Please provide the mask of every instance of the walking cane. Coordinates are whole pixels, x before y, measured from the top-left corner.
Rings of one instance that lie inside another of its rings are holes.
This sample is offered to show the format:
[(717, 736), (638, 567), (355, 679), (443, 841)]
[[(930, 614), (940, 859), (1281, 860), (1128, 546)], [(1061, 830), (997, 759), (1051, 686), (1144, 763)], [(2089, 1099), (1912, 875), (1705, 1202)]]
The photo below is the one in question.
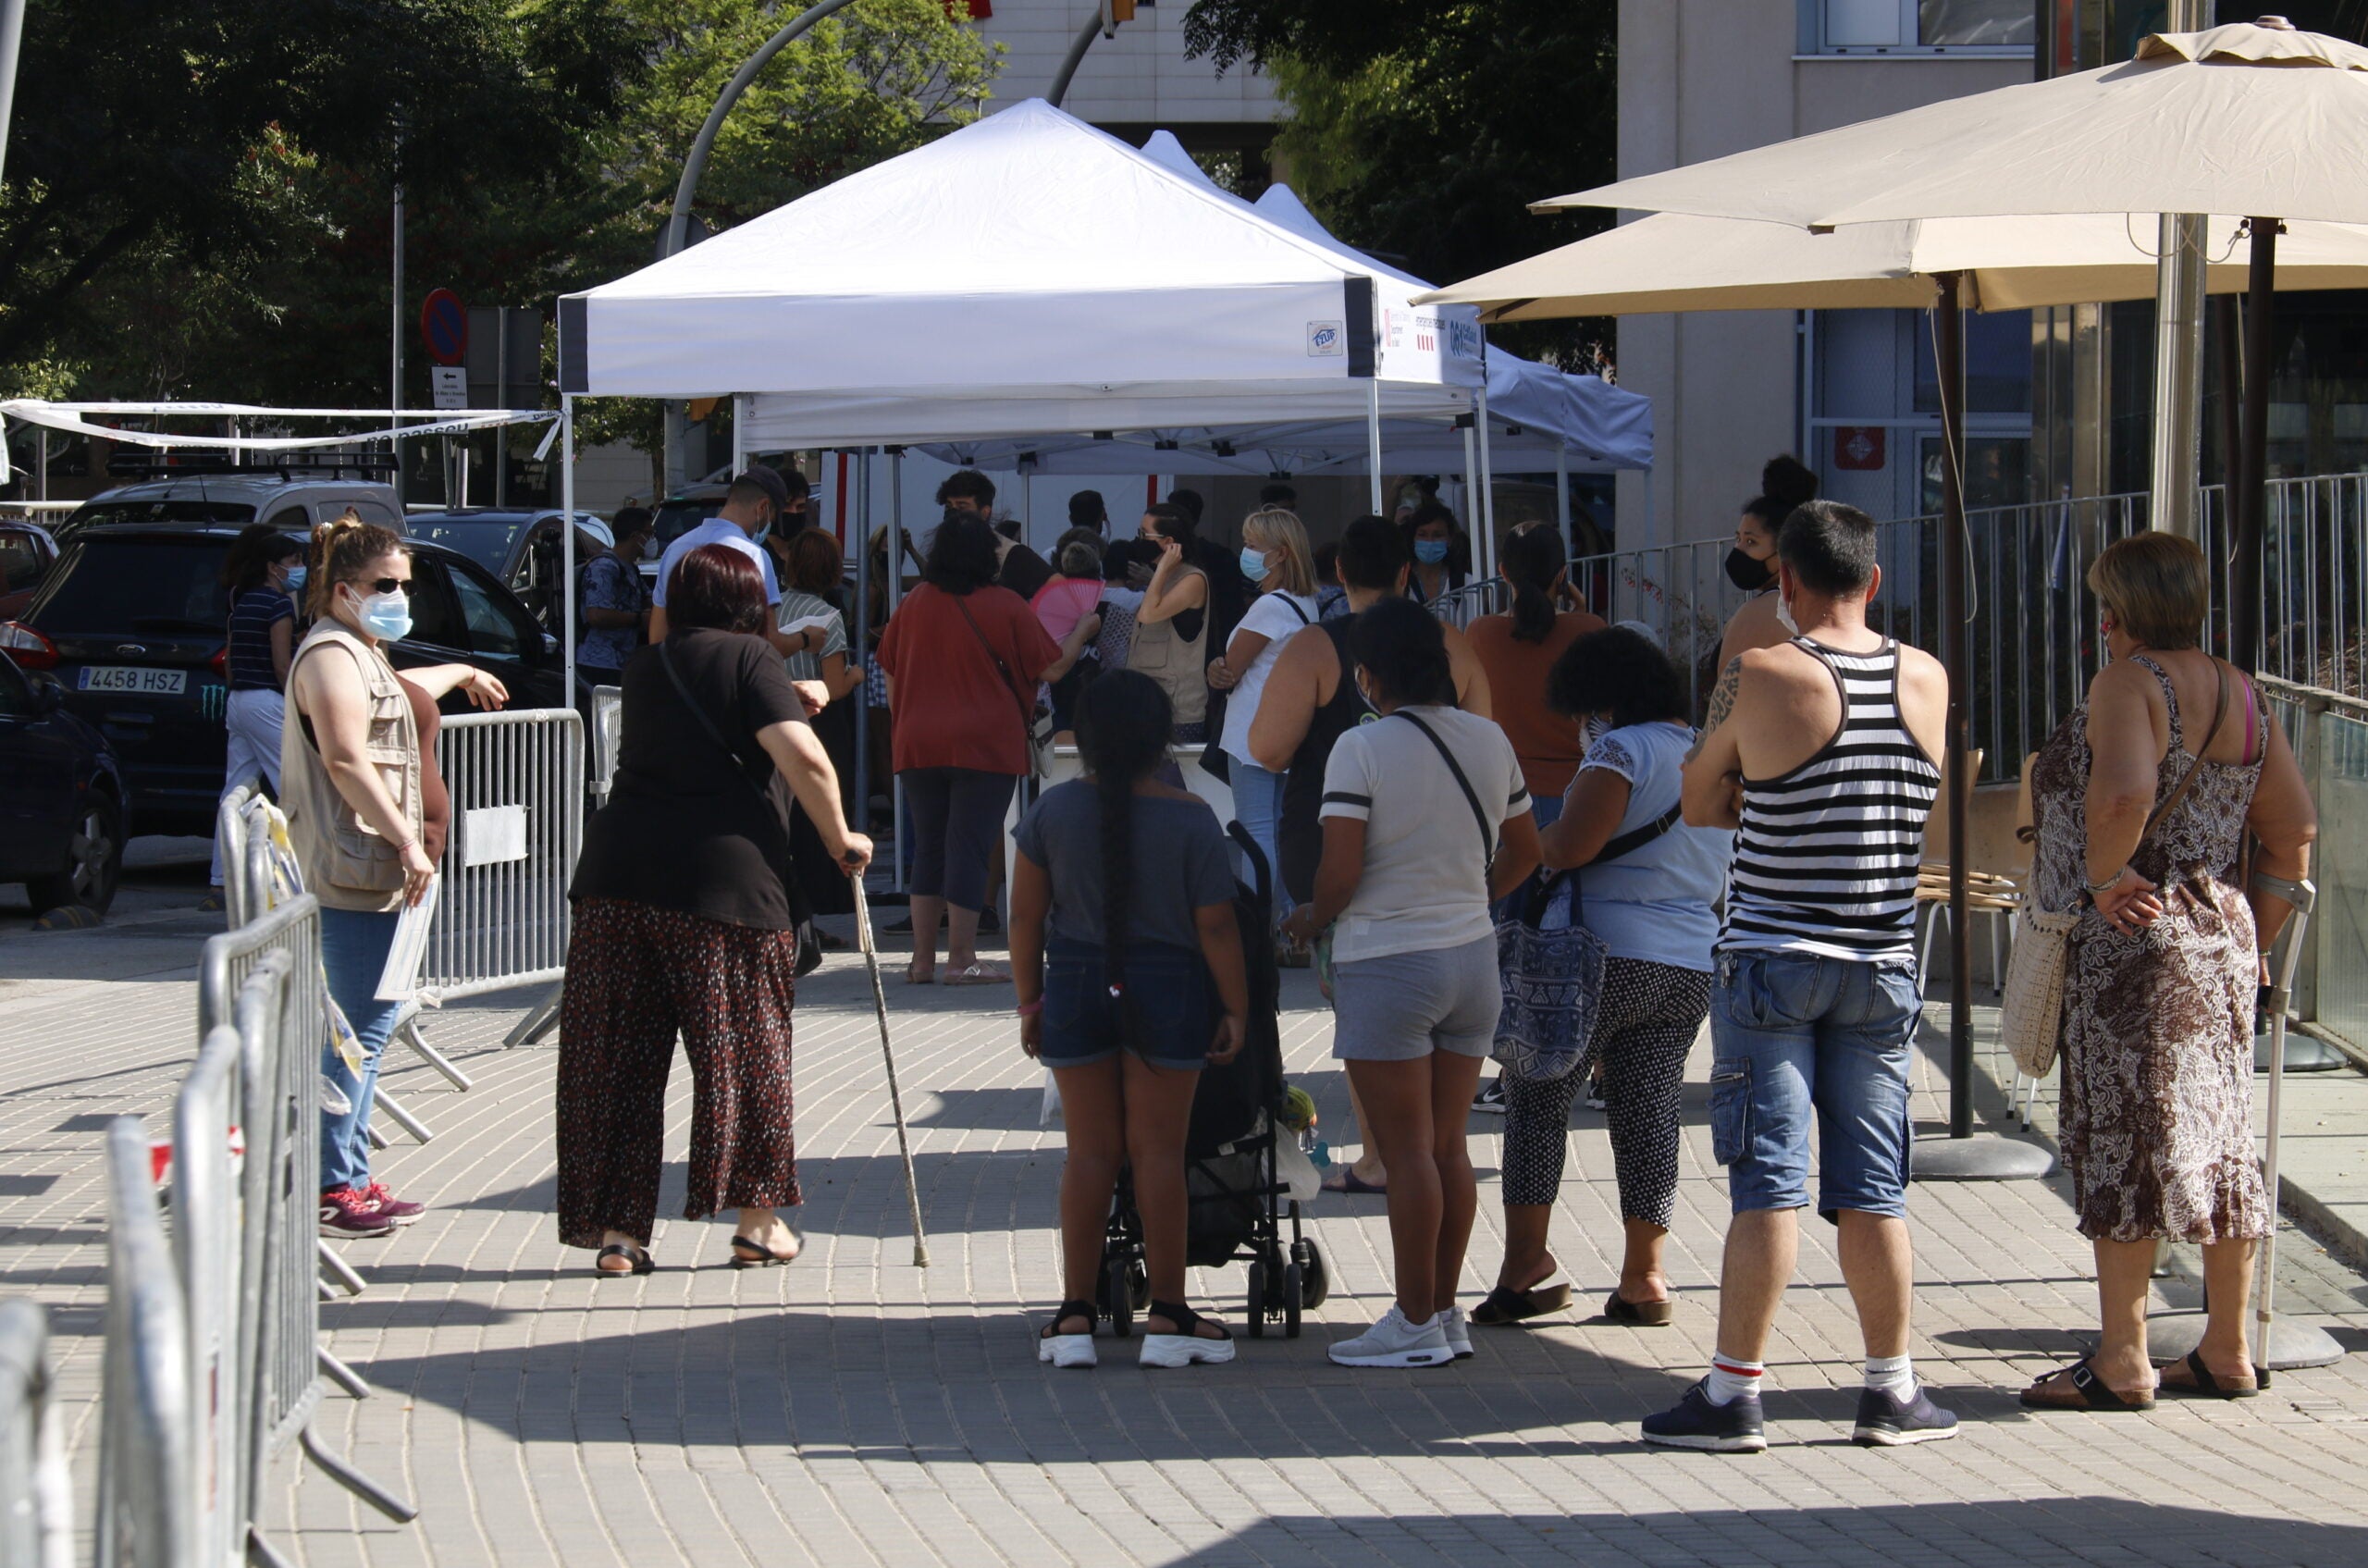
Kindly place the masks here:
[(914, 1171), (894, 1062), (884, 993), (862, 877), (858, 874), (851, 876), (862, 954), (868, 966), (879, 1025), (889, 1091), (906, 1186), (914, 1242), (913, 1263), (916, 1267), (927, 1268), (929, 1260)]
[(2277, 1169), (2281, 1130), (2281, 1103), (2287, 1037), (2287, 1019), (2292, 983), (2315, 900), (2315, 888), (2309, 880), (2288, 881), (2256, 871), (2252, 884), (2259, 891), (2290, 904), (2294, 912), (2288, 923), (2284, 950), (2273, 977), (2264, 1004), (2268, 1011), (2271, 1042), (2267, 1117), (2268, 1129), (2263, 1175), (2273, 1227), (2261, 1266), (2262, 1274), (2256, 1291), (2256, 1329), (2252, 1357), (2259, 1387), (2266, 1389), (2271, 1385), (2270, 1355), (2278, 1238), (2279, 1189)]

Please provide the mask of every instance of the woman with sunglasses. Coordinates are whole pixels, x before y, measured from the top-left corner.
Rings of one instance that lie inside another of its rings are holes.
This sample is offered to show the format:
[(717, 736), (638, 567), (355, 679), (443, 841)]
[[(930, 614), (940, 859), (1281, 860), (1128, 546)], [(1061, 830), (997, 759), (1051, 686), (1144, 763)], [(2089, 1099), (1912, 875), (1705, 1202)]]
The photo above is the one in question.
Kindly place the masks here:
[(287, 697), (292, 718), (282, 733), (281, 799), (303, 886), (320, 901), (320, 946), (328, 991), (354, 1034), (344, 1051), (333, 1038), (324, 1049), (322, 1070), (342, 1093), (347, 1108), (323, 1112), (319, 1222), (324, 1236), (383, 1236), (420, 1216), (422, 1206), (398, 1200), (370, 1176), (367, 1128), (380, 1058), (401, 1006), (376, 995), (401, 910), (424, 896), (436, 869), (423, 844), (423, 763), (419, 732), (404, 679), (434, 700), (460, 689), (479, 708), (500, 708), (509, 697), (501, 683), (482, 670), (458, 663), (411, 670), (399, 680), (382, 646), (410, 635), (411, 562), (401, 538), (348, 512), (313, 533), (306, 582), (313, 626), (290, 661)]

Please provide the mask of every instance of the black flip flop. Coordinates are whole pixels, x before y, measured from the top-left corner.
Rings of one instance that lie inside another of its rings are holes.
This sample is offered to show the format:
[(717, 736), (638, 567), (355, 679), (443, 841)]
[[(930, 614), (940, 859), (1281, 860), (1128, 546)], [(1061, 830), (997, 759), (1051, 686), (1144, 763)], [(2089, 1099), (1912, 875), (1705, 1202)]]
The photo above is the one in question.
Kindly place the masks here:
[[(2258, 1397), (2261, 1391), (2258, 1384), (2222, 1384), (2209, 1369), (2196, 1351), (2189, 1353), (2183, 1361), (2165, 1369), (2159, 1384), (2161, 1390), (2223, 1400), (2239, 1400)], [(2183, 1366), (2193, 1381), (2174, 1382), (2169, 1379)]]
[(1603, 1315), (1606, 1319), (1616, 1324), (1638, 1327), (1670, 1326), (1673, 1319), (1674, 1303), (1671, 1301), (1644, 1303), (1631, 1303), (1621, 1296), (1616, 1289), (1608, 1297)]
[[(2128, 1398), (2115, 1391), (2094, 1371), (2090, 1361), (2084, 1359), (2069, 1367), (2042, 1378), (2022, 1392), (2019, 1402), (2026, 1407), (2045, 1410), (2090, 1411), (2099, 1413), (2133, 1413), (2151, 1409), (2155, 1401), (2151, 1394), (2140, 1399)], [(2067, 1376), (2071, 1389), (2078, 1395), (2078, 1400), (2052, 1397), (2033, 1398), (2039, 1390), (2061, 1376)]]
[(1522, 1290), (1498, 1286), (1471, 1314), (1470, 1321), (1479, 1326), (1508, 1326), (1568, 1309), (1572, 1295), (1572, 1289), (1567, 1283)]
[[(596, 1259), (595, 1273), (603, 1277), (628, 1277), (647, 1275), (656, 1271), (654, 1260), (647, 1249), (618, 1243), (602, 1247)], [(598, 1266), (599, 1260), (613, 1256), (628, 1259), (631, 1267), (625, 1269), (609, 1269)]]
[(734, 1235), (730, 1244), (734, 1253), (729, 1266), (735, 1269), (787, 1266), (802, 1254), (804, 1240), (800, 1235), (798, 1251), (784, 1254), (774, 1252), (746, 1237)]

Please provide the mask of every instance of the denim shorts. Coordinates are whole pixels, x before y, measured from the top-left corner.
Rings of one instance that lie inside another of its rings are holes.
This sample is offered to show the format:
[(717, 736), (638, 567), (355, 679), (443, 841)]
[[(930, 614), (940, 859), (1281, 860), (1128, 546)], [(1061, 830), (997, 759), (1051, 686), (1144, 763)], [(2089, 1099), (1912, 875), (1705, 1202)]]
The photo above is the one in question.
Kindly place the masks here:
[[(1204, 961), (1197, 950), (1154, 942), (1129, 943), (1125, 964), (1125, 984), (1142, 1028), (1142, 1056), (1156, 1066), (1178, 1068), (1202, 1067), (1213, 1042), (1216, 1018)], [(1125, 1046), (1119, 1002), (1108, 994), (1104, 947), (1048, 932), (1041, 1059), (1053, 1068), (1080, 1067), (1116, 1056)]]
[(1709, 1111), (1715, 1157), (1729, 1169), (1730, 1200), (1735, 1212), (1807, 1207), (1812, 1113), (1816, 1123), (1819, 1212), (1829, 1219), (1844, 1209), (1891, 1216), (1903, 1216), (1912, 1142), (1907, 1068), (1922, 1004), (1914, 969), (1906, 962), (1868, 963), (1793, 953), (1741, 950), (1719, 953), (1710, 1019), (1713, 1043)]

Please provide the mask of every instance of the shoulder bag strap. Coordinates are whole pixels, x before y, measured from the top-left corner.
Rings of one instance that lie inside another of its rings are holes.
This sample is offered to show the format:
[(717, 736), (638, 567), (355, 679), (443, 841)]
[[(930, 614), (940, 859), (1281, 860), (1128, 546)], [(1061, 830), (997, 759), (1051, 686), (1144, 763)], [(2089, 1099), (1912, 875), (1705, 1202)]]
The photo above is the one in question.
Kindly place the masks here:
[(1492, 875), (1498, 845), (1489, 826), (1484, 809), (1464, 771), (1437, 734), (1412, 713), (1400, 710), (1394, 716), (1404, 719), (1417, 728), (1437, 750), (1451, 772), (1466, 799), (1480, 833), (1484, 852), (1484, 866), (1486, 873)]
[(2225, 722), (2228, 707), (2228, 682), (2226, 667), (2214, 658), (2214, 662), (2218, 681), (2214, 715), (2202, 742), (2196, 747), (2191, 763), (2172, 793), (2149, 816), (2142, 829), (2140, 843), (2141, 846), (2153, 831), (2189, 793), (2204, 763), (2204, 756)]
[(1299, 618), (1303, 626), (1312, 623), (1308, 613), (1299, 603), (1296, 598), (1285, 590), (1276, 590), (1276, 596), (1283, 599), (1286, 604)]
[(1022, 696), (1012, 671), (1005, 661), (995, 649), (973, 616), (967, 603), (967, 596), (949, 596), (997, 670), (1000, 678), (1018, 703), (1024, 747), (1033, 745), (1033, 703)]
[(661, 665), (686, 709), (704, 734), (733, 762), (733, 773), (766, 804), (769, 810), (774, 808), (773, 796), (748, 777), (746, 765), (737, 750), (723, 735), (701, 704), (693, 695), (671, 658), (671, 648), (661, 641), (658, 646)]
[(1602, 866), (1646, 846), (1669, 832), (1682, 821), (1682, 801), (1653, 821), (1607, 842), (1601, 850), (1582, 870)]

